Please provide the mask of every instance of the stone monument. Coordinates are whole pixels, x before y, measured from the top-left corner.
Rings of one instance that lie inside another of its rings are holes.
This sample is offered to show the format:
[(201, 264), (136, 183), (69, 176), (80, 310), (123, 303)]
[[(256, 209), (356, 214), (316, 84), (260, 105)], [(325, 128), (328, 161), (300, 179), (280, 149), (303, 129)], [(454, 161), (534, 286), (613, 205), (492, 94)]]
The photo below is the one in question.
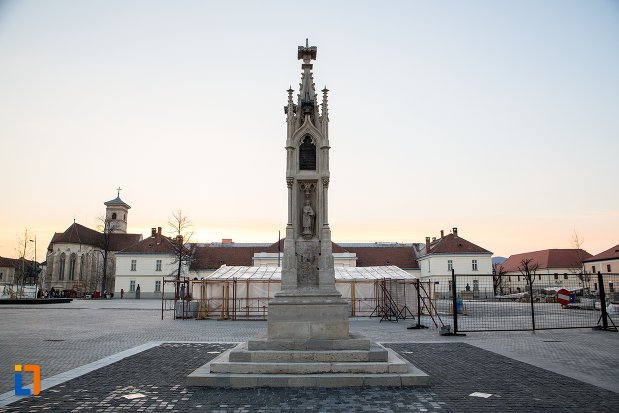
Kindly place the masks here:
[(296, 103), (293, 99), (293, 89), (288, 89), (288, 101), (284, 109), (287, 125), (286, 153), (287, 157), (286, 180), (288, 191), (288, 216), (282, 265), (281, 290), (269, 304), (268, 339), (349, 339), (349, 305), (335, 288), (334, 260), (332, 253), (331, 233), (328, 221), (328, 192), (330, 176), (329, 167), (328, 107), (327, 88), (322, 90), (322, 111), (319, 107), (313, 78), (311, 61), (316, 59), (317, 47), (307, 45), (298, 47), (298, 59), (302, 61), (302, 76)]
[(287, 157), (286, 182), (288, 190), (288, 213), (282, 270), (281, 289), (268, 304), (267, 336), (251, 340), (225, 352), (189, 375), (187, 384), (214, 387), (328, 387), (377, 385), (390, 386), (409, 386), (426, 384), (428, 376), (402, 358), (393, 351), (362, 337), (351, 335), (349, 331), (350, 306), (336, 289), (330, 226), (328, 222), (329, 154), (327, 89), (322, 89), (322, 107), (319, 111), (313, 78), (311, 61), (316, 59), (317, 47), (307, 45), (298, 47), (298, 59), (302, 61), (302, 79), (295, 104), (292, 89), (288, 89), (288, 102), (284, 108), (287, 125), (286, 153)]

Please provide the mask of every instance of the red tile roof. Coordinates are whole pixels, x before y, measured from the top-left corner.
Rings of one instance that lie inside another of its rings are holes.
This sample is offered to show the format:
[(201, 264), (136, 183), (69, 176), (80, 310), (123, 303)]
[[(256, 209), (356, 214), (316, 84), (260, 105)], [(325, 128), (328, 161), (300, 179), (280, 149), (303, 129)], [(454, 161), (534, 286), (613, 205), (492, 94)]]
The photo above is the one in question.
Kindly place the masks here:
[[(6, 267), (13, 268), (17, 269), (21, 267), (22, 263), (22, 259), (18, 258), (14, 258), (0, 257), (0, 267)], [(29, 266), (33, 264), (34, 262), (35, 261), (31, 260), (26, 259), (25, 261), (24, 259), (24, 264)]]
[[(62, 243), (81, 244), (96, 247), (100, 247), (104, 244), (103, 234), (80, 224), (73, 223), (62, 233), (54, 233), (47, 250), (53, 250), (53, 243)], [(119, 251), (132, 245), (142, 240), (142, 234), (130, 234), (114, 233), (110, 234), (110, 244), (109, 246), (111, 251)]]
[(524, 253), (512, 255), (504, 262), (501, 265), (506, 272), (516, 272), (521, 265), (522, 260), (527, 259), (533, 259), (532, 265), (538, 264), (538, 269), (551, 269), (580, 268), (580, 261), (590, 258), (591, 254), (584, 250), (570, 249), (548, 249), (544, 250)]
[(618, 244), (609, 249), (589, 258), (584, 261), (586, 262), (590, 262), (606, 260), (619, 259), (619, 244)]
[(377, 266), (384, 266), (393, 265), (403, 269), (417, 269), (419, 268), (413, 247), (401, 245), (396, 246), (357, 247), (347, 246), (345, 249), (349, 252), (356, 253), (357, 257), (356, 266), (360, 267)]
[[(277, 242), (266, 246), (257, 246), (253, 245), (245, 246), (241, 244), (216, 244), (196, 245), (194, 251), (194, 259), (191, 265), (191, 270), (210, 269), (217, 269), (223, 265), (232, 266), (251, 266), (255, 253), (274, 253), (278, 251)], [(331, 250), (335, 253), (342, 253), (349, 252), (358, 254), (356, 265), (360, 267), (386, 265), (392, 265), (408, 269), (416, 269), (418, 266), (413, 248), (405, 245), (393, 246), (361, 247), (341, 246), (333, 242)], [(281, 239), (281, 251), (283, 256), (284, 239)]]
[(121, 250), (120, 253), (129, 253), (150, 254), (148, 253), (157, 254), (175, 254), (174, 240), (166, 236), (161, 235), (159, 236), (151, 236), (147, 238)]
[(110, 251), (120, 251), (142, 240), (142, 234), (131, 234), (111, 233), (110, 236)]
[[(429, 252), (431, 254), (491, 254), (493, 253), (459, 236), (457, 236), (452, 233), (431, 242)], [(422, 255), (427, 255), (428, 253), (427, 248), (421, 251)]]
[[(217, 269), (223, 265), (232, 266), (251, 266), (254, 253), (267, 252), (277, 252), (277, 242), (268, 246), (245, 246), (241, 244), (217, 244), (217, 243), (194, 246), (194, 255), (190, 270), (207, 269)], [(281, 243), (281, 249), (283, 257), (283, 249), (284, 241), (282, 238)]]

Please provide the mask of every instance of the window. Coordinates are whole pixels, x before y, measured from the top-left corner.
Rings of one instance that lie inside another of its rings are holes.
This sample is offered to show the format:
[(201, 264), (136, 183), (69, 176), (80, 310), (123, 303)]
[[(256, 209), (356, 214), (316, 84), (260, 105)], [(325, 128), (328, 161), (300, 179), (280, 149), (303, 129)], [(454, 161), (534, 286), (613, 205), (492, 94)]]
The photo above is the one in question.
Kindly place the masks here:
[(473, 271), (477, 271), (478, 269), (477, 261), (478, 260), (474, 259), (472, 261), (472, 269)]
[(299, 170), (316, 170), (316, 148), (310, 136), (306, 136), (303, 141), (299, 148)]
[(538, 280), (541, 280), (541, 275), (542, 274), (538, 275)]
[(129, 291), (131, 292), (135, 292), (135, 280), (130, 280), (130, 284)]
[(156, 271), (161, 271), (161, 268), (162, 260), (156, 260)]
[(448, 260), (448, 271), (450, 271), (450, 273), (453, 269), (453, 262), (452, 260)]
[(479, 280), (473, 280), (473, 291), (479, 291)]
[(517, 276), (517, 281), (520, 281), (520, 276)]
[(76, 256), (74, 253), (70, 255), (69, 268), (68, 280), (74, 280), (76, 263)]
[(557, 280), (558, 280), (558, 273), (554, 273), (554, 279)]
[(83, 255), (81, 256), (80, 257), (80, 264), (78, 278), (81, 282), (82, 278), (84, 269), (84, 261), (85, 257)]
[(597, 291), (597, 283), (594, 283), (594, 290)]
[(511, 276), (508, 276), (508, 281), (511, 282)]
[(161, 281), (159, 280), (157, 281), (155, 281), (155, 292), (160, 292), (161, 290)]
[(117, 214), (115, 213), (112, 214), (112, 219), (116, 219), (117, 218)]
[(591, 270), (593, 274), (594, 273), (596, 272), (595, 266), (590, 267), (593, 269)]
[(568, 280), (568, 274), (566, 273), (564, 273), (564, 280)]
[(59, 269), (59, 278), (57, 278), (61, 281), (64, 280), (65, 264), (66, 257), (65, 253), (62, 253), (60, 258)]
[(0, 272), (0, 280), (4, 279), (3, 278), (3, 272)]
[(431, 268), (430, 261), (428, 261), (428, 272), (431, 272)]
[(131, 260), (131, 271), (136, 271), (137, 264), (137, 260)]
[(609, 282), (609, 292), (614, 292), (614, 284), (611, 282)]
[(611, 265), (609, 264), (607, 264), (607, 272), (611, 272)]

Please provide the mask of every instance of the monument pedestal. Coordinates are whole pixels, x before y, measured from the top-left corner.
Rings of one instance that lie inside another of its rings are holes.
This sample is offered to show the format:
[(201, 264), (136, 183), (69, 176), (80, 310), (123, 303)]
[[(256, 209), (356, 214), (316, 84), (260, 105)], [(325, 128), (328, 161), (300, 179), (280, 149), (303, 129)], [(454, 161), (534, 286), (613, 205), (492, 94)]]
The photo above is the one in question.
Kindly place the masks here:
[(349, 305), (346, 301), (341, 299), (340, 293), (336, 292), (331, 293), (308, 289), (306, 290), (301, 289), (290, 292), (284, 291), (277, 293), (275, 298), (269, 302), (269, 309), (267, 333), (268, 339), (345, 339), (349, 338), (349, 316), (350, 310)]
[(196, 386), (242, 388), (255, 387), (341, 387), (364, 386), (422, 386), (428, 384), (429, 376), (415, 367), (392, 350), (363, 338), (354, 336), (346, 339), (327, 340), (319, 339), (295, 339), (251, 340), (223, 353), (188, 376), (188, 385)]

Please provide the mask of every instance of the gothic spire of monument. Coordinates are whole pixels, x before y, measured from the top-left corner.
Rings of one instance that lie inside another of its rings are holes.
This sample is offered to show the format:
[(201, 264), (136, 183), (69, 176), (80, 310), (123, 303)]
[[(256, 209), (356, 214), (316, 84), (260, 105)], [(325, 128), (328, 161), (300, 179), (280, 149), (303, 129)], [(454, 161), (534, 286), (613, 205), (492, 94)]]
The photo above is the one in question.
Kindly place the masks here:
[(297, 107), (300, 111), (298, 118), (298, 123), (301, 124), (308, 119), (318, 128), (319, 113), (316, 102), (317, 98), (312, 70), (313, 68), (312, 60), (316, 60), (317, 54), (317, 46), (309, 46), (308, 38), (306, 40), (306, 46), (298, 46), (298, 52), (297, 59), (303, 61), (301, 82), (299, 85), (299, 92), (297, 96)]

